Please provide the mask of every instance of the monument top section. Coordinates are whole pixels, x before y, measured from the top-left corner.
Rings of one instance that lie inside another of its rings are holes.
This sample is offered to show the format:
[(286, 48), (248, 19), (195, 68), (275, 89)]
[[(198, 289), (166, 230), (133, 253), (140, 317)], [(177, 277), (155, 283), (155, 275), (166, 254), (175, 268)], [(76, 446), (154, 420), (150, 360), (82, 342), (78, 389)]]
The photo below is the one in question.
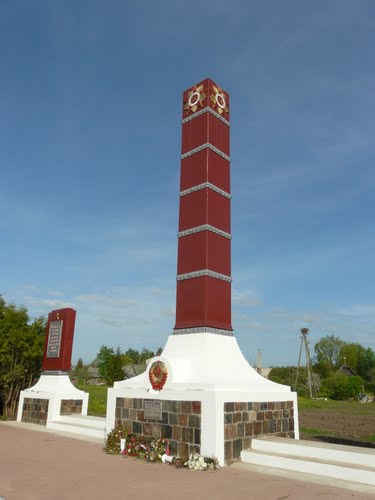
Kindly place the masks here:
[(64, 309), (55, 310), (49, 313), (48, 318), (46, 332), (46, 339), (42, 366), (43, 372), (65, 372), (71, 369), (72, 348), (73, 344), (74, 330), (76, 315), (76, 311), (71, 308), (62, 308)]
[(195, 116), (207, 111), (211, 111), (224, 121), (229, 123), (230, 117), (229, 94), (208, 77), (197, 84), (186, 90), (183, 94), (183, 121), (191, 119), (191, 117)]
[(176, 305), (176, 320), (173, 334), (210, 333), (232, 336), (233, 332), (231, 322), (231, 270), (230, 181), (230, 109), (228, 93), (209, 77), (187, 89), (183, 95), (181, 155), (180, 196), (178, 240), (177, 282)]

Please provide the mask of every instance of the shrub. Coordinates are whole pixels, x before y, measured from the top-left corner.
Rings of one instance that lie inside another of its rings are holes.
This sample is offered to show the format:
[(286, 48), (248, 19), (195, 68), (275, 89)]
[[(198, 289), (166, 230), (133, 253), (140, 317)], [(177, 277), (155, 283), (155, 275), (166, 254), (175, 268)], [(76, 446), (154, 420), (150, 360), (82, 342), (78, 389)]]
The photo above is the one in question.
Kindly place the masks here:
[(324, 380), (324, 383), (322, 389), (327, 396), (335, 400), (346, 400), (354, 398), (357, 398), (361, 390), (363, 383), (361, 377), (357, 376), (349, 377), (343, 374), (339, 373), (331, 376)]

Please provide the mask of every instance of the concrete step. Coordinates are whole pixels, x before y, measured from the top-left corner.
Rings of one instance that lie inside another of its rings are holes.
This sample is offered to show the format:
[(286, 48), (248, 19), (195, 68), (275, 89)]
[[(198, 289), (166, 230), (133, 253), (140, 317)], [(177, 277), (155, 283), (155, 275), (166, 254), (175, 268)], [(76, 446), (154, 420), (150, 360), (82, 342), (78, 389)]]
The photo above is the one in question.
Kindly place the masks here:
[(48, 429), (52, 429), (64, 432), (76, 434), (98, 438), (104, 442), (106, 435), (106, 422), (105, 418), (87, 416), (77, 415), (71, 415), (67, 416), (60, 416), (58, 420), (50, 421), (47, 425)]
[(98, 429), (105, 429), (106, 423), (106, 419), (103, 417), (90, 416), (82, 415), (76, 414), (78, 415), (61, 415), (58, 419), (59, 422), (63, 422), (76, 425), (80, 425), (84, 426), (91, 427)]
[(263, 438), (252, 439), (251, 450), (263, 451), (299, 457), (317, 459), (340, 462), (347, 464), (362, 465), (365, 467), (375, 467), (375, 449), (362, 447), (342, 445), (304, 440), (298, 440), (286, 438), (268, 437)]
[[(322, 443), (301, 441), (284, 438), (263, 438), (253, 440), (251, 449), (241, 451), (241, 458), (243, 462), (251, 464), (316, 475), (334, 479), (375, 486), (375, 467), (374, 462), (375, 450)], [(352, 452), (350, 448), (355, 448)]]

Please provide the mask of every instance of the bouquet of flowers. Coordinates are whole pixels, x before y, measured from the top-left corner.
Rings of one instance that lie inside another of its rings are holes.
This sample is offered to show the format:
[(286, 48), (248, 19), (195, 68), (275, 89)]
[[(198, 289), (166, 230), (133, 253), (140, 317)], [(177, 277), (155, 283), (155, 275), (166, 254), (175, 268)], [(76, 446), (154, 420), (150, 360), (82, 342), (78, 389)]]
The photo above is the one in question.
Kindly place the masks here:
[(189, 455), (189, 459), (184, 465), (190, 469), (195, 470), (199, 470), (203, 471), (208, 470), (214, 470), (220, 467), (219, 466), (217, 458), (205, 457), (197, 453), (193, 453)]
[(119, 425), (109, 433), (107, 437), (105, 446), (104, 451), (109, 454), (119, 454), (121, 450), (120, 447), (120, 440), (126, 438), (128, 434), (128, 428), (124, 425)]
[(156, 454), (158, 462), (159, 461), (161, 461), (162, 457), (164, 454), (169, 455), (170, 451), (169, 450), (169, 443), (168, 439), (164, 438), (157, 438), (159, 439), (155, 439), (151, 442), (150, 449), (152, 449)]

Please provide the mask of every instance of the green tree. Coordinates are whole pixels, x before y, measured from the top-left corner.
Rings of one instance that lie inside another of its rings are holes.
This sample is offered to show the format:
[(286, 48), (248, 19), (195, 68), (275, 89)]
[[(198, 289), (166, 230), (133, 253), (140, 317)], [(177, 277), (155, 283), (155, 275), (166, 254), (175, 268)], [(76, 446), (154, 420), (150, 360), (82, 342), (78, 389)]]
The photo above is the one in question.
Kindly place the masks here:
[(45, 318), (40, 317), (31, 322), (26, 308), (22, 306), (18, 307), (13, 304), (7, 304), (0, 295), (0, 398), (3, 402), (3, 416), (8, 419), (14, 419), (16, 415), (17, 407), (20, 391), (31, 386), (36, 376), (40, 374), (44, 347), (46, 322)]
[(72, 371), (71, 374), (74, 378), (78, 379), (78, 383), (83, 384), (85, 384), (87, 379), (89, 378), (89, 366), (84, 364), (82, 358), (79, 358), (76, 365)]
[(327, 376), (331, 373), (339, 369), (340, 365), (340, 359), (341, 351), (345, 343), (342, 339), (333, 335), (329, 335), (322, 338), (315, 344), (314, 348), (316, 365), (315, 366), (316, 371), (323, 377)]
[(123, 380), (124, 378), (123, 365), (124, 357), (119, 346), (116, 350), (103, 345), (100, 350), (97, 357), (97, 364), (101, 378), (105, 379), (108, 385), (112, 385), (116, 381)]

